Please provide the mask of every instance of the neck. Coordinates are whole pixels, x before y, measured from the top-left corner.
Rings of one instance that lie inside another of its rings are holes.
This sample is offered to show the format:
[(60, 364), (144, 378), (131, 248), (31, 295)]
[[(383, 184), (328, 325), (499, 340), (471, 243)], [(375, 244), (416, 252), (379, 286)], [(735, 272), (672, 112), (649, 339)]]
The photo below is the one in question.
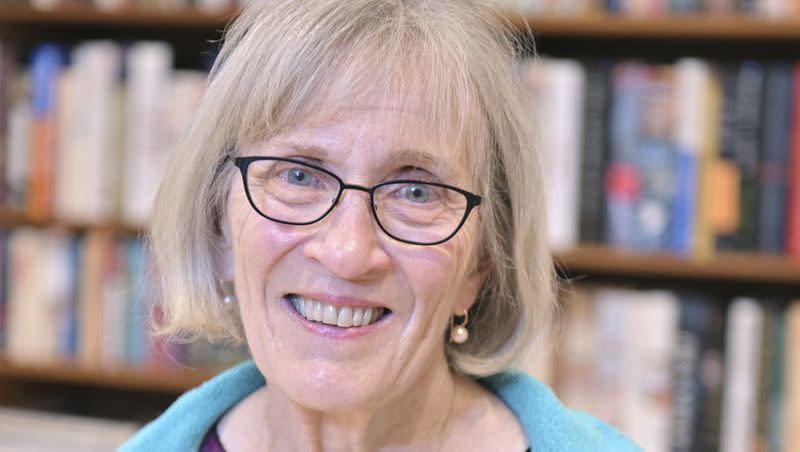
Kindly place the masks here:
[(305, 408), (288, 399), (278, 390), (267, 386), (262, 395), (263, 426), (269, 446), (268, 450), (349, 451), (375, 451), (385, 448), (413, 450), (438, 450), (444, 440), (449, 421), (452, 417), (456, 396), (456, 379), (445, 364), (441, 366), (433, 366), (408, 387), (399, 389), (376, 405), (345, 412), (322, 412)]

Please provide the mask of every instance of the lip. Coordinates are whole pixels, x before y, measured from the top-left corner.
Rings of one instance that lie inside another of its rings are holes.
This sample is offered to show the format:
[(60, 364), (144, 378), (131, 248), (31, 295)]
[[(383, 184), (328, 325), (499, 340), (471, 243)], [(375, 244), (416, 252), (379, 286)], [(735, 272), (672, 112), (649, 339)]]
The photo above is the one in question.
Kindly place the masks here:
[[(339, 327), (310, 321), (301, 316), (294, 308), (286, 297), (281, 297), (281, 303), (284, 309), (288, 311), (288, 314), (298, 321), (306, 330), (315, 335), (329, 339), (340, 340), (350, 340), (357, 339), (382, 329), (386, 325), (393, 315), (391, 311), (387, 313), (379, 320), (367, 326), (353, 327)], [(302, 296), (319, 300), (337, 306), (358, 306), (375, 308), (383, 306), (348, 297), (314, 296), (307, 294), (303, 294)], [(334, 303), (333, 300), (338, 300), (340, 303)]]

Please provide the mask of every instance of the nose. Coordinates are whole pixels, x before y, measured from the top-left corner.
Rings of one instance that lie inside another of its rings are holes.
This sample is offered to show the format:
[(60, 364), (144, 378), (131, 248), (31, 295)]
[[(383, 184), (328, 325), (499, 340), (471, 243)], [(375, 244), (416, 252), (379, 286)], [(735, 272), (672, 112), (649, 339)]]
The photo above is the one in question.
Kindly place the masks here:
[(329, 271), (340, 278), (354, 281), (375, 278), (389, 267), (390, 259), (385, 250), (381, 248), (378, 227), (374, 219), (369, 200), (369, 195), (355, 190), (346, 190), (335, 209), (319, 225), (314, 235), (304, 246), (304, 255), (322, 264)]

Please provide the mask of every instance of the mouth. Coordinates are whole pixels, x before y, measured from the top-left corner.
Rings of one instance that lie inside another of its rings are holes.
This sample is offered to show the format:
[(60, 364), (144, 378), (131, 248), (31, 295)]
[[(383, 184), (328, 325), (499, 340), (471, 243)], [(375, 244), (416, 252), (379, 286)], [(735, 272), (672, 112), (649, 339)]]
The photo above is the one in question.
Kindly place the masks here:
[(375, 308), (363, 306), (336, 306), (311, 298), (306, 298), (297, 294), (290, 293), (283, 297), (295, 311), (299, 315), (310, 322), (344, 328), (365, 327), (379, 322), (391, 313), (390, 309), (383, 307)]

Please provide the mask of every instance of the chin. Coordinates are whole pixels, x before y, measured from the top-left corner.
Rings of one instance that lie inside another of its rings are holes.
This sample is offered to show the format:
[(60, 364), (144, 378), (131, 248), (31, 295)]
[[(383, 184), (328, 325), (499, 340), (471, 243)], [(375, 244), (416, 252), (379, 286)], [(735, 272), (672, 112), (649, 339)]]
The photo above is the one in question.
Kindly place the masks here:
[(363, 375), (353, 375), (352, 371), (342, 373), (318, 371), (314, 374), (307, 374), (305, 378), (296, 379), (284, 387), (278, 389), (283, 391), (284, 395), (299, 405), (311, 410), (330, 413), (341, 412), (351, 412), (378, 406), (385, 402), (386, 388), (378, 387), (377, 381), (391, 381), (383, 378), (373, 378)]
[(268, 386), (281, 393), (283, 397), (300, 406), (310, 410), (329, 413), (348, 412), (375, 407), (385, 403), (387, 393), (393, 389), (393, 384), (387, 385), (382, 382), (394, 382), (395, 379), (377, 371), (385, 367), (378, 364), (365, 366), (352, 363), (347, 364), (315, 361), (309, 362), (296, 361), (289, 365), (283, 364), (260, 367), (266, 378)]

